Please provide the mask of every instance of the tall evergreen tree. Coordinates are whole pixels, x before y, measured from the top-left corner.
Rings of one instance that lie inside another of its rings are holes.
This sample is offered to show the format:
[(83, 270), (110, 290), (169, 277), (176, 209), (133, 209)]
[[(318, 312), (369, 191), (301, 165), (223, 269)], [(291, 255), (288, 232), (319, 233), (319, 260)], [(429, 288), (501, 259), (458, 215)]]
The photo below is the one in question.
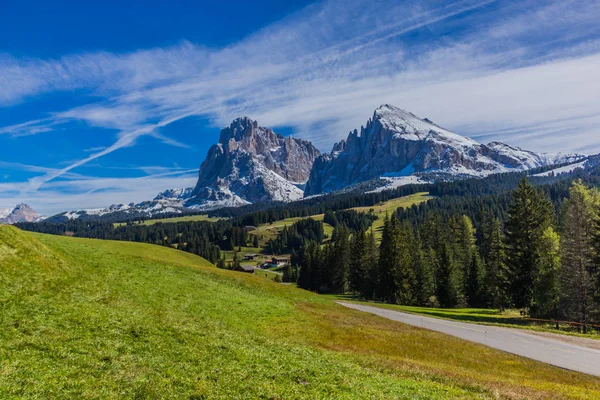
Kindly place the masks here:
[(408, 221), (403, 221), (400, 225), (398, 230), (397, 247), (397, 257), (395, 260), (396, 280), (397, 284), (396, 292), (394, 296), (398, 303), (408, 305), (415, 304), (416, 300), (416, 272), (415, 268), (417, 263), (418, 250), (415, 241), (413, 228)]
[(553, 213), (552, 205), (546, 196), (532, 186), (524, 176), (512, 196), (512, 202), (509, 209), (509, 217), (506, 225), (507, 229), (506, 236), (506, 253), (510, 276), (510, 293), (515, 306), (521, 308), (530, 308), (532, 300), (534, 286), (540, 267), (540, 249), (543, 233), (551, 224)]
[(416, 293), (415, 295), (417, 304), (421, 306), (428, 306), (437, 303), (435, 296), (435, 273), (434, 269), (436, 256), (435, 251), (431, 248), (425, 248), (420, 238), (420, 234), (418, 232), (415, 240), (417, 248), (413, 251), (417, 254), (415, 266), (416, 268)]
[(484, 280), (486, 302), (488, 306), (502, 309), (510, 305), (510, 297), (509, 272), (505, 264), (504, 241), (501, 222), (497, 219), (493, 217), (485, 222), (486, 226), (482, 226), (482, 230), (486, 231), (482, 242), (480, 251), (483, 261), (485, 269)]
[(362, 297), (365, 292), (365, 285), (367, 282), (367, 270), (366, 237), (364, 231), (359, 231), (352, 236), (350, 243), (349, 272), (349, 284), (350, 290), (358, 294)]
[[(474, 256), (477, 251), (475, 244), (475, 230), (471, 220), (466, 214), (452, 219), (454, 220), (450, 225), (455, 227), (452, 232), (452, 237), (454, 242), (453, 255), (454, 261), (460, 272), (460, 276), (462, 289), (461, 293), (468, 297), (467, 292), (468, 288), (478, 293), (471, 293), (472, 297), (478, 295), (480, 285), (478, 280), (481, 278), (480, 273), (480, 260)], [(468, 280), (473, 279), (471, 282)]]
[(349, 240), (350, 234), (348, 228), (343, 225), (334, 229), (333, 259), (332, 261), (334, 266), (332, 272), (331, 289), (332, 293), (345, 293), (348, 289), (348, 272), (350, 257), (350, 244)]
[(460, 293), (462, 289), (460, 273), (456, 267), (452, 257), (452, 252), (449, 244), (446, 244), (441, 247), (441, 251), (438, 255), (436, 274), (436, 296), (440, 306), (450, 308), (459, 305), (461, 298)]
[(564, 300), (563, 304), (565, 312), (569, 315), (575, 316), (577, 321), (583, 324), (583, 330), (586, 331), (586, 324), (590, 322), (598, 309), (597, 299), (595, 299), (598, 271), (594, 258), (594, 222), (597, 218), (597, 211), (600, 204), (600, 196), (597, 190), (588, 189), (582, 182), (575, 182), (570, 191), (570, 198), (565, 201), (562, 211), (561, 260), (561, 286)]
[(376, 238), (374, 230), (372, 228), (366, 236), (365, 241), (365, 257), (364, 255), (366, 274), (366, 280), (363, 286), (364, 293), (362, 293), (362, 297), (368, 299), (373, 299), (375, 294), (375, 289), (378, 284), (378, 264), (379, 252)]
[(485, 269), (478, 252), (474, 250), (471, 255), (471, 263), (469, 264), (468, 275), (466, 279), (465, 292), (468, 306), (471, 307), (481, 308), (486, 306), (487, 300), (485, 290)]
[(558, 309), (560, 297), (559, 275), (560, 263), (560, 238), (558, 234), (552, 227), (548, 227), (543, 233), (540, 249), (540, 270), (536, 281), (534, 285), (533, 301), (531, 311), (532, 316), (558, 319)]
[(384, 222), (380, 247), (378, 264), (379, 268), (378, 274), (377, 297), (382, 300), (392, 303), (396, 302), (395, 296), (398, 291), (397, 275), (397, 266), (399, 243), (398, 244), (399, 234), (399, 223), (394, 213), (391, 218), (386, 215)]

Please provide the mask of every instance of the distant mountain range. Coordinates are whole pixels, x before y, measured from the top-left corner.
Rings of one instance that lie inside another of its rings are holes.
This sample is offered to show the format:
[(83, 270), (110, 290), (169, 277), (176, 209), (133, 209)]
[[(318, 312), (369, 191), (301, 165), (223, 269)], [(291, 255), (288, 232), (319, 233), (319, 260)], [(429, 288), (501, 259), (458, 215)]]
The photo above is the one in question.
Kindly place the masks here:
[(12, 209), (0, 209), (0, 223), (7, 224), (13, 224), (21, 222), (37, 222), (43, 219), (33, 208), (26, 204), (21, 203)]
[(588, 158), (582, 154), (536, 153), (498, 142), (483, 144), (445, 129), (426, 118), (422, 119), (409, 112), (390, 105), (382, 105), (374, 111), (373, 116), (360, 131), (355, 130), (348, 135), (347, 139), (335, 144), (330, 153), (322, 154), (308, 141), (282, 136), (246, 117), (238, 118), (221, 131), (219, 142), (211, 147), (200, 167), (198, 181), (194, 188), (172, 189), (162, 192), (152, 200), (130, 205), (121, 204), (102, 209), (78, 210), (57, 215), (50, 220), (107, 218), (128, 220), (143, 217), (208, 210), (265, 202), (287, 202), (299, 200), (305, 197), (355, 188), (380, 186), (371, 190), (382, 190), (406, 184), (481, 177), (497, 173), (521, 171), (556, 165), (586, 168)]

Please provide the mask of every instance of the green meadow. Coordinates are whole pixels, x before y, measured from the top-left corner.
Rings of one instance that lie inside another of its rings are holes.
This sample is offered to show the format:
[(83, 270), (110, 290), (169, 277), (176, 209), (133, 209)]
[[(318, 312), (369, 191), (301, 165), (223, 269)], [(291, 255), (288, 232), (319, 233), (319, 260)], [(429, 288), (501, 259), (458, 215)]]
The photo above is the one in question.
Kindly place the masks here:
[(218, 269), (200, 257), (170, 248), (137, 243), (105, 241), (25, 233), (13, 227), (0, 227), (0, 398), (224, 399), (332, 399), (348, 399), (551, 398), (600, 398), (600, 379), (559, 369), (423, 329), (411, 327), (339, 306), (329, 298), (247, 274)]

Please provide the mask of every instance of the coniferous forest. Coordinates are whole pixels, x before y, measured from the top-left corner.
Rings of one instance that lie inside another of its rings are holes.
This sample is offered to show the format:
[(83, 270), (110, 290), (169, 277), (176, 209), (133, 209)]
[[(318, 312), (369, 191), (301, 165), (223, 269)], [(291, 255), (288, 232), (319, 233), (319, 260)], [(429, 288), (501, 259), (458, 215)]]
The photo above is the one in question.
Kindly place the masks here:
[[(496, 197), (496, 210), (484, 199), (470, 203), (467, 209), (457, 202), (456, 213), (439, 212), (435, 205), (421, 205), (389, 215), (385, 218), (380, 245), (376, 241), (374, 232), (362, 230), (352, 235), (345, 227), (335, 230), (332, 242), (324, 246), (308, 243), (300, 251), (301, 266), (298, 281), (300, 287), (320, 292), (335, 293), (354, 292), (364, 299), (400, 304), (437, 307), (514, 308), (525, 310), (533, 317), (581, 322), (584, 331), (586, 324), (600, 323), (600, 193), (579, 180), (572, 183), (567, 197), (556, 209), (547, 191), (532, 186), (524, 177), (516, 189), (505, 196)], [(478, 220), (477, 229), (473, 222), (473, 216)]]

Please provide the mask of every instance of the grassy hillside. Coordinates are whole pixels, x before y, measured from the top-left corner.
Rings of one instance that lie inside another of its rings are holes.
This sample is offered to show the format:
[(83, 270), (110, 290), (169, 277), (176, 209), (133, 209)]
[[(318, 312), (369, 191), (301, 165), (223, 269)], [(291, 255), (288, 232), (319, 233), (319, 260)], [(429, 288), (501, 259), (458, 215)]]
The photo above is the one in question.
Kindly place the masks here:
[(197, 256), (160, 246), (29, 234), (12, 227), (0, 226), (0, 398), (272, 398), (416, 398), (600, 398), (600, 380), (548, 366), (434, 333), (337, 306), (330, 299), (254, 276), (217, 269)]
[[(147, 225), (152, 225), (156, 223), (172, 223), (192, 221), (205, 221), (214, 222), (219, 220), (222, 218), (216, 218), (208, 217), (208, 215), (203, 214), (199, 215), (191, 215), (179, 217), (153, 219), (143, 220), (140, 224)], [(128, 224), (123, 222), (121, 223), (115, 223), (114, 226), (116, 227)]]
[[(260, 244), (264, 246), (270, 240), (276, 238), (284, 227), (293, 225), (294, 223), (303, 219), (310, 218), (320, 221), (324, 220), (324, 214), (318, 214), (307, 217), (293, 217), (274, 222), (271, 224), (266, 224), (260, 225), (256, 231), (249, 232), (251, 233), (249, 234), (258, 236)], [(327, 223), (324, 223), (324, 233), (329, 237), (331, 237), (334, 227)]]
[(386, 213), (391, 215), (391, 213), (396, 211), (399, 207), (408, 208), (412, 206), (412, 205), (421, 203), (431, 199), (432, 197), (426, 192), (421, 192), (415, 194), (394, 199), (382, 203), (371, 207), (357, 207), (352, 209), (361, 212), (368, 212), (373, 209), (374, 214), (378, 216), (378, 219), (373, 223), (372, 227), (375, 231), (376, 237), (380, 240), (382, 232), (383, 226)]
[[(366, 207), (356, 207), (351, 209), (360, 212), (368, 212), (372, 210), (379, 218), (373, 224), (373, 228), (378, 238), (380, 238), (384, 220), (386, 213), (390, 214), (395, 211), (400, 207), (410, 207), (414, 204), (418, 204), (433, 198), (426, 192), (422, 192), (390, 200), (374, 206)], [(317, 220), (323, 220), (325, 214), (319, 214), (308, 217), (295, 217), (286, 219), (269, 224), (264, 224), (258, 227), (257, 231), (251, 233), (259, 236), (261, 244), (265, 244), (271, 239), (277, 236), (283, 227), (288, 226), (302, 219), (309, 218)], [(333, 232), (333, 228), (330, 224), (324, 223), (324, 230), (326, 235), (330, 238)]]

